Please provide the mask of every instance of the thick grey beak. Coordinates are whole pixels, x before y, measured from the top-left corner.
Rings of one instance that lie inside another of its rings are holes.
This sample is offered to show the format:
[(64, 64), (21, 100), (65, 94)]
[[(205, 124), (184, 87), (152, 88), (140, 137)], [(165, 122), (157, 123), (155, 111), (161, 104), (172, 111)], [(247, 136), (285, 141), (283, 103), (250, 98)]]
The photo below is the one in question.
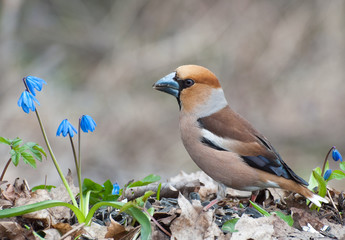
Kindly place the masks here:
[(171, 73), (157, 81), (153, 86), (154, 89), (165, 92), (174, 96), (177, 98), (178, 98), (180, 89), (180, 87), (177, 81), (174, 80), (174, 78), (176, 74), (176, 72), (173, 72)]

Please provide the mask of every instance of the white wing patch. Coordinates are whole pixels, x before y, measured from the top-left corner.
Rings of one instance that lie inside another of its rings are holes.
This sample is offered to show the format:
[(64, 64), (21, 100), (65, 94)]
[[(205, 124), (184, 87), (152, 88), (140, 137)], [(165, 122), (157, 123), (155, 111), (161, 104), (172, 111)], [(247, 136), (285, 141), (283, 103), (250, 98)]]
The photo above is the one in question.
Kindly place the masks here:
[(208, 130), (204, 129), (201, 129), (202, 138), (203, 137), (207, 139), (216, 145), (226, 150), (231, 151), (228, 146), (230, 141), (221, 137), (218, 136), (214, 134)]

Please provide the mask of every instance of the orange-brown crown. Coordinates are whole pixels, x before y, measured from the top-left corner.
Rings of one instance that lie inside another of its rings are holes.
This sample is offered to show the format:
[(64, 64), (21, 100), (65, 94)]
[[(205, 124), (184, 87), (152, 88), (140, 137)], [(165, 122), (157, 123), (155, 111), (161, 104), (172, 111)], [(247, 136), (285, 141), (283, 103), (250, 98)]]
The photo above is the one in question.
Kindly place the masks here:
[(176, 70), (176, 75), (180, 80), (190, 79), (194, 80), (197, 83), (206, 84), (210, 86), (215, 88), (219, 88), (221, 87), (219, 82), (217, 78), (214, 73), (211, 72), (211, 71), (204, 67), (196, 65), (185, 65), (178, 67)]

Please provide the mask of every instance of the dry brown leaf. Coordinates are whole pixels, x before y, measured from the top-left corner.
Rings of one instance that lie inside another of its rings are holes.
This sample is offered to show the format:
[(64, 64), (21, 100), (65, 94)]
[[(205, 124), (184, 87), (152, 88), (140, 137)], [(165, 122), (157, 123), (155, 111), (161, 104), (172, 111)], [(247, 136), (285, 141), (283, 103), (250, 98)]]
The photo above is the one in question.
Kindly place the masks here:
[(58, 224), (53, 224), (52, 226), (53, 228), (58, 230), (61, 235), (63, 235), (70, 231), (71, 229), (72, 231), (72, 226), (70, 224), (66, 223), (56, 223)]
[(272, 188), (268, 189), (271, 194), (273, 197), (273, 201), (276, 202), (278, 201), (284, 204), (286, 204), (285, 199), (285, 198), (288, 194), (288, 191), (278, 188)]
[(204, 186), (200, 186), (199, 192), (201, 199), (205, 199), (208, 196), (217, 192), (218, 190), (218, 183), (211, 178), (202, 171), (200, 171), (193, 173), (188, 174), (182, 171), (176, 176), (171, 178), (170, 178), (169, 182), (173, 184), (177, 182), (186, 181), (193, 181), (197, 180), (201, 182)]
[[(49, 194), (52, 200), (58, 200), (66, 202), (70, 202), (71, 200), (71, 199), (64, 185), (62, 184), (56, 188), (53, 188)], [(74, 196), (75, 196), (79, 193), (79, 189), (73, 183), (73, 179), (72, 174), (70, 169), (68, 169), (68, 173), (66, 177), (66, 179), (69, 185)]]
[(90, 238), (95, 238), (102, 239), (105, 235), (107, 232), (107, 227), (96, 223), (92, 221), (90, 226), (84, 226), (85, 234), (87, 236), (92, 237)]
[(34, 240), (35, 238), (31, 231), (20, 226), (18, 223), (14, 222), (0, 222), (0, 239), (22, 240)]
[(167, 240), (172, 239), (167, 235), (160, 229), (159, 228), (154, 222), (151, 222), (152, 233), (151, 236), (151, 240)]
[(16, 178), (14, 184), (8, 184), (6, 190), (2, 191), (1, 196), (1, 198), (7, 200), (11, 202), (12, 204), (13, 205), (16, 200), (22, 198), (28, 198), (30, 197), (30, 193), (28, 189), (26, 187), (24, 180), (20, 180), (19, 178)]
[(84, 233), (84, 229), (83, 228), (84, 224), (75, 225), (71, 226), (70, 224), (66, 223), (58, 223), (51, 226), (56, 229), (57, 229), (62, 236), (61, 238), (63, 239), (67, 239), (67, 237), (71, 237), (73, 239), (77, 238), (79, 236)]
[(48, 240), (51, 239), (60, 239), (61, 235), (57, 229), (51, 228), (52, 229), (47, 229), (43, 231), (45, 234), (44, 238)]
[[(309, 223), (316, 231), (320, 231), (325, 224), (324, 222), (320, 220), (315, 211), (313, 212), (307, 210), (296, 208), (291, 208), (292, 215), (294, 222), (294, 226), (299, 229), (302, 229), (303, 226), (308, 226)], [(328, 222), (325, 218), (325, 222), (326, 220), (328, 226)]]
[(173, 221), (170, 228), (172, 235), (171, 239), (196, 239), (194, 240), (203, 239), (213, 239), (217, 236), (217, 239), (225, 239), (225, 236), (219, 228), (213, 221), (213, 212), (211, 211), (204, 212), (202, 207), (199, 201), (194, 201), (193, 200), (191, 204), (181, 193), (178, 198), (178, 203), (181, 209), (181, 215)]
[(272, 239), (292, 239), (309, 240), (319, 236), (318, 234), (315, 234), (298, 231), (298, 230), (289, 226), (282, 220), (278, 217), (274, 215), (269, 217), (253, 218), (247, 215), (243, 215), (240, 219), (236, 224), (235, 229), (239, 231), (232, 233), (231, 239), (238, 240), (244, 240), (251, 239), (255, 240)]
[[(54, 189), (50, 192), (44, 189), (39, 189), (32, 193), (26, 197), (17, 198), (14, 206), (20, 206), (48, 200), (58, 200), (68, 202), (71, 200), (66, 189), (62, 183), (60, 186)], [(30, 213), (23, 215), (24, 218), (40, 220), (44, 224), (45, 228), (52, 224), (56, 224), (61, 221), (67, 219), (71, 218), (71, 212), (69, 208), (63, 207), (55, 207), (53, 208), (45, 209), (35, 212)], [(69, 183), (70, 187), (75, 195), (78, 193), (78, 189), (73, 185), (73, 181), (70, 169), (66, 178)]]
[(125, 228), (125, 227), (120, 224), (112, 219), (110, 214), (110, 216), (111, 222), (107, 229), (107, 233), (105, 234), (105, 238), (114, 238), (116, 240), (120, 239), (128, 233)]

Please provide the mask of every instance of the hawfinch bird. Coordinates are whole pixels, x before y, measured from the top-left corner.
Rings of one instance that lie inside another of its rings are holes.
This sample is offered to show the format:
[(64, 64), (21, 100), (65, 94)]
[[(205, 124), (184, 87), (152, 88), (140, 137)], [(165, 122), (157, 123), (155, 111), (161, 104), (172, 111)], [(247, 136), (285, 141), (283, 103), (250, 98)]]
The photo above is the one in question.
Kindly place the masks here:
[(154, 89), (168, 93), (176, 97), (180, 110), (180, 132), (183, 143), (190, 156), (201, 169), (212, 178), (228, 187), (248, 191), (254, 191), (267, 188), (281, 188), (301, 194), (320, 207), (320, 202), (328, 202), (327, 200), (315, 194), (306, 187), (308, 183), (292, 171), (267, 139), (246, 120), (230, 108), (220, 84), (216, 76), (206, 68), (195, 65), (185, 65), (179, 67), (173, 72), (162, 78), (153, 85)]

